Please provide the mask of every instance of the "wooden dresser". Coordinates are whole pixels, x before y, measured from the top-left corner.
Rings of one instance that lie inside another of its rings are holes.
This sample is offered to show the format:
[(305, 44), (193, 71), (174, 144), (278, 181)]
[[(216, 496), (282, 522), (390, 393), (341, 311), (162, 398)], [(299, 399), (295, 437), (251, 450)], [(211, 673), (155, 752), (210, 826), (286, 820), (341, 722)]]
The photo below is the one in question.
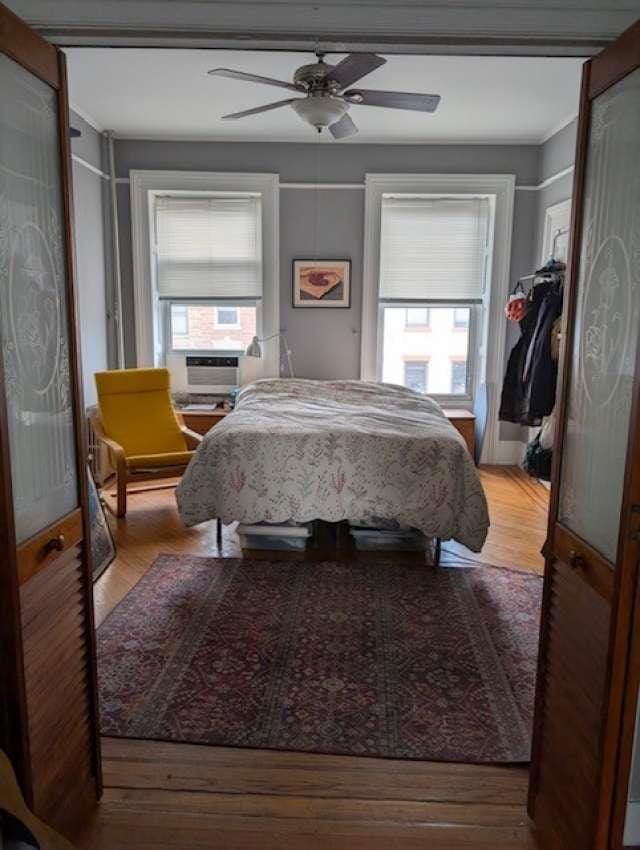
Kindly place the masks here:
[(471, 456), (475, 458), (475, 416), (470, 410), (445, 408), (443, 411), (451, 423), (463, 437), (466, 443)]
[(187, 408), (177, 410), (181, 415), (187, 427), (199, 434), (204, 435), (213, 427), (217, 424), (230, 412), (221, 408), (195, 409), (191, 409)]

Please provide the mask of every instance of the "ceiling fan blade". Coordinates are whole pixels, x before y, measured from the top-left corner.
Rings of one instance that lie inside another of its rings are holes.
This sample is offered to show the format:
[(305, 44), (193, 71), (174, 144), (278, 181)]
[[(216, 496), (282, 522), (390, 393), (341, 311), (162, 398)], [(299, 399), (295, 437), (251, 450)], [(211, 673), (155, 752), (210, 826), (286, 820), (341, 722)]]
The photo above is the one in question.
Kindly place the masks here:
[(298, 92), (305, 92), (306, 88), (301, 85), (291, 83), (232, 69), (224, 68), (215, 68), (208, 71), (208, 75), (224, 77), (237, 80), (266, 84), (279, 87)]
[(329, 72), (327, 79), (337, 82), (341, 88), (346, 88), (384, 64), (388, 61), (382, 57), (372, 53), (354, 53), (349, 55)]
[(441, 100), (440, 95), (369, 90), (363, 89), (354, 89), (346, 92), (342, 95), (352, 103), (356, 104), (428, 112), (434, 112)]
[(300, 98), (290, 98), (262, 106), (227, 115), (221, 116), (221, 120), (232, 120), (246, 117), (285, 106), (293, 103)]
[(328, 127), (330, 132), (335, 139), (342, 139), (358, 134), (358, 129), (348, 113), (346, 113), (338, 121)]

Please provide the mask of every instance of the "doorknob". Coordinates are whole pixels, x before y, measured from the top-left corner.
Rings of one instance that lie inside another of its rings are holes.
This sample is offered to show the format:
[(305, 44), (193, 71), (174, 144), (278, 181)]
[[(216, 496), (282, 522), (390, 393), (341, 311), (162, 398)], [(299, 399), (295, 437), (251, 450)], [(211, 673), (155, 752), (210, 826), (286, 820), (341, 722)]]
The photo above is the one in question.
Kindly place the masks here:
[(584, 557), (579, 554), (574, 550), (571, 550), (569, 557), (569, 566), (573, 569), (583, 568), (586, 564)]
[(53, 538), (47, 542), (44, 548), (45, 554), (49, 554), (55, 551), (60, 552), (64, 549), (65, 543), (65, 538), (63, 534), (59, 534), (57, 537)]

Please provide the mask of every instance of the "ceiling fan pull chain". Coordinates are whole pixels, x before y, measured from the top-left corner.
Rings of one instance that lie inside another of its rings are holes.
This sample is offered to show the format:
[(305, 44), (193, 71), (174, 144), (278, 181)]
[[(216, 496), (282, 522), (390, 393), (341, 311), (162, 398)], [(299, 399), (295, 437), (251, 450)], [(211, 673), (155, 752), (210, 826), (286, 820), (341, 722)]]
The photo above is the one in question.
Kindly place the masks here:
[(318, 128), (318, 136), (315, 145), (316, 162), (315, 173), (316, 184), (315, 191), (315, 210), (314, 233), (314, 259), (317, 263), (319, 256), (318, 244), (319, 242), (319, 215), (320, 193), (320, 168), (319, 164), (320, 156), (320, 138), (321, 128)]

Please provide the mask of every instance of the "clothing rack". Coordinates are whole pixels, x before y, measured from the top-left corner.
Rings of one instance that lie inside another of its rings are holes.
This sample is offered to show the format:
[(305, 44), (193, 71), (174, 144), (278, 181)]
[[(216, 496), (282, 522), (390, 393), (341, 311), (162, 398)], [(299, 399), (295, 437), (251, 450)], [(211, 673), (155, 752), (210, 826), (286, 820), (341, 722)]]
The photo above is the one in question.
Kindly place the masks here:
[(529, 280), (532, 280), (537, 278), (545, 280), (549, 280), (555, 277), (559, 277), (562, 275), (558, 272), (540, 272), (522, 276), (518, 278), (518, 283)]

